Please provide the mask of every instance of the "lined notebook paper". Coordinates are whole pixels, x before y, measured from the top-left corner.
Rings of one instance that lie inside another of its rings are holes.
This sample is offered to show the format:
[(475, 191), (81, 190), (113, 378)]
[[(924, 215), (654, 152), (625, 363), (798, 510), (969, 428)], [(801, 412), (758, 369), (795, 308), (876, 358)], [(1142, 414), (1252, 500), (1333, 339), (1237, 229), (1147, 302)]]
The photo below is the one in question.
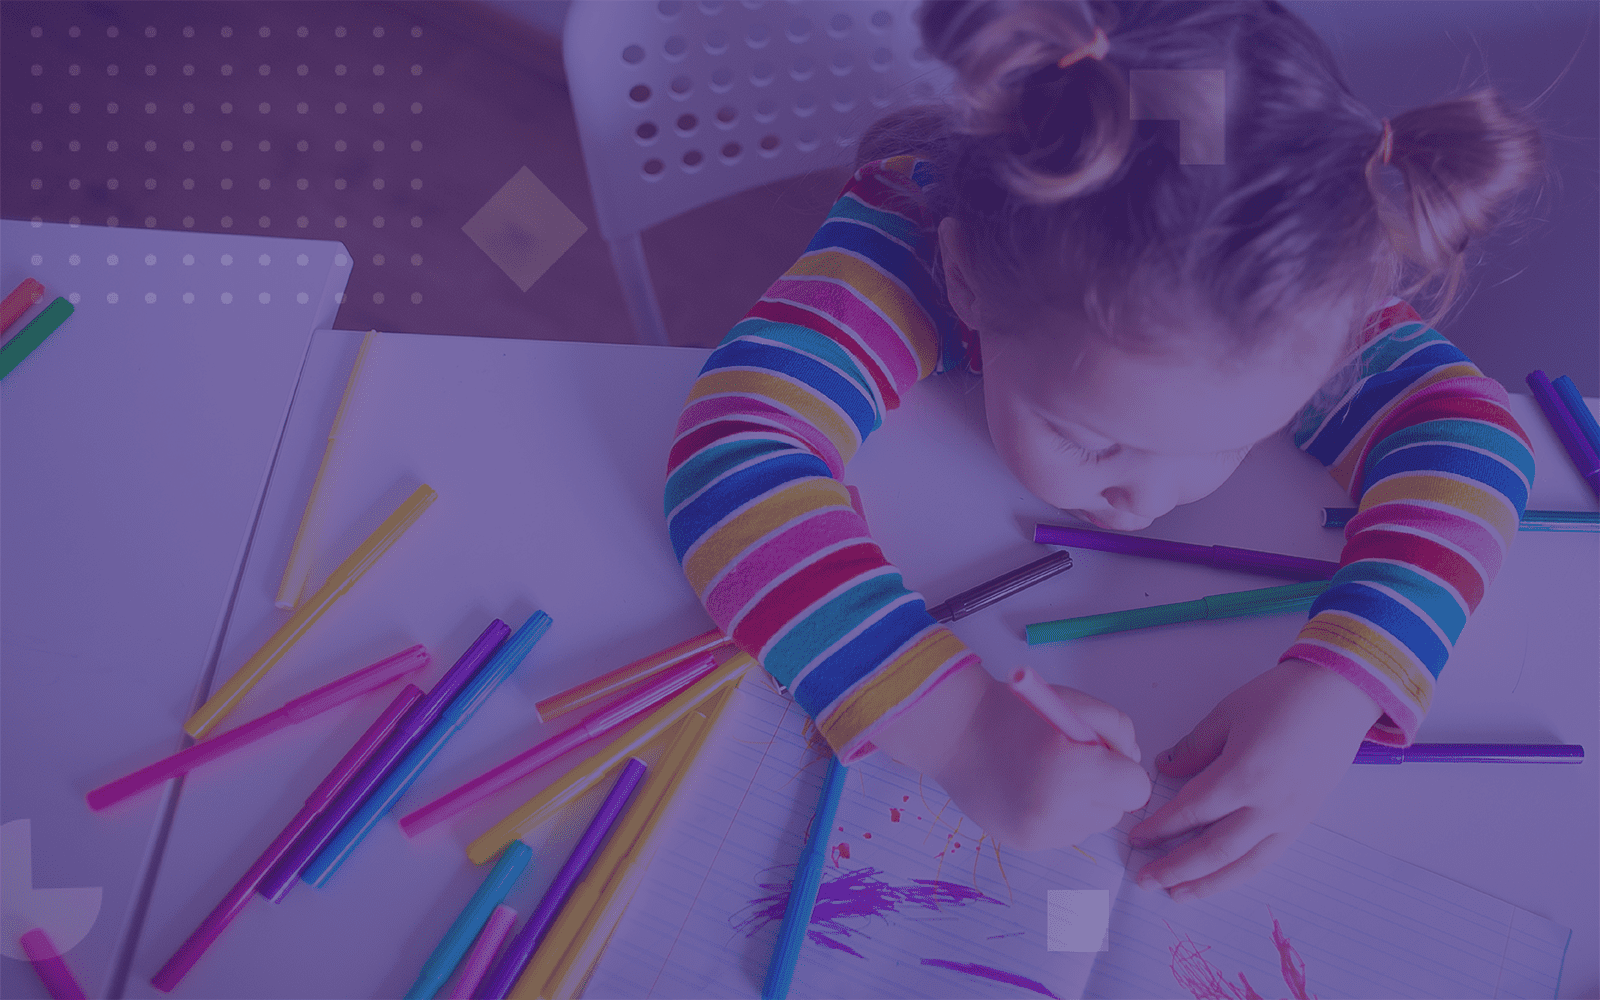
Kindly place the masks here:
[[(1125, 832), (1172, 796), (1178, 784), (1160, 776), (1148, 806), (1071, 850), (1023, 854), (994, 843), (961, 816), (942, 790), (881, 753), (852, 768), (830, 836), (827, 867), (790, 997), (1195, 997), (1555, 997), (1569, 929), (1312, 824), (1275, 864), (1239, 889), (1181, 906), (1124, 878), (1152, 856), (1129, 850)], [(678, 804), (671, 831), (584, 990), (591, 997), (757, 997), (829, 753), (797, 707), (757, 672), (743, 681)]]

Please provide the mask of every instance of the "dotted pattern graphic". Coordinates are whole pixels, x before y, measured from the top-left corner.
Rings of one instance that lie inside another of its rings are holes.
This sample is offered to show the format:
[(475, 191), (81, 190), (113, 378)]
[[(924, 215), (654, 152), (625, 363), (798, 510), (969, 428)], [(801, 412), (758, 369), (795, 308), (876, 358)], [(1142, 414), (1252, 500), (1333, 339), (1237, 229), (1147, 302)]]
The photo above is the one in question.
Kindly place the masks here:
[[(152, 282), (169, 286), (173, 279), (163, 271), (179, 271), (186, 289), (176, 296), (186, 306), (204, 300), (227, 306), (251, 301), (261, 306), (291, 302), (298, 306), (314, 306), (314, 287), (324, 280), (322, 271), (308, 268), (313, 262), (312, 253), (297, 249), (294, 243), (279, 244), (286, 251), (276, 260), (281, 273), (251, 270), (247, 265), (252, 261), (262, 270), (274, 267), (273, 254), (253, 253), (241, 257), (229, 252), (197, 254), (185, 251), (191, 244), (178, 244), (170, 233), (163, 232), (142, 240), (139, 253), (100, 252), (87, 256), (74, 248), (78, 243), (51, 235), (67, 248), (52, 255), (36, 251), (27, 257), (33, 269), (65, 262), (73, 276), (65, 286), (56, 278), (47, 282), (57, 290), (46, 294), (19, 322), (33, 318), (58, 293), (76, 307), (86, 303), (85, 287), (93, 289), (90, 305), (98, 298), (111, 307), (123, 302), (156, 305), (163, 297), (148, 287)], [(327, 253), (326, 247), (304, 243), (320, 256), (315, 262), (322, 269), (330, 258), (336, 268), (349, 268), (351, 261), (343, 252)], [(298, 268), (287, 277), (281, 272), (290, 261)], [(263, 286), (269, 284), (279, 288), (277, 297)], [(32, 221), (32, 228), (43, 228), (43, 221)], [(292, 294), (285, 289), (286, 282), (294, 284)]]
[[(341, 240), (356, 264), (336, 326), (426, 332), (483, 333), (458, 323), (472, 283), (528, 310), (530, 300), (459, 229), (522, 165), (503, 155), (488, 163), (494, 143), (485, 141), (478, 163), (461, 109), (439, 104), (443, 85), (429, 74), (455, 72), (476, 54), (460, 40), (434, 28), (416, 5), (367, 2), (0, 3), (0, 123), (0, 215), (13, 219), (99, 226)], [(561, 192), (564, 201), (588, 212), (586, 193)]]

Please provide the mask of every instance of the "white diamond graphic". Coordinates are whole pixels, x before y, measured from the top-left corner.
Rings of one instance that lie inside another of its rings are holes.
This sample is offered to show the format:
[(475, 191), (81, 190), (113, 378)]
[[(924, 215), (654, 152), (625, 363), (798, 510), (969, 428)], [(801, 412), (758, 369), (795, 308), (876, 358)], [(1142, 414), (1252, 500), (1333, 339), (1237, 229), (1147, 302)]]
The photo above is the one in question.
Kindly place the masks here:
[(99, 913), (102, 899), (102, 888), (34, 888), (32, 881), (31, 824), (30, 819), (19, 819), (0, 825), (0, 900), (3, 904), (3, 927), (0, 931), (0, 953), (21, 961), (28, 960), (20, 945), (20, 936), (33, 928), (43, 929), (61, 955), (67, 953), (87, 936)]
[(525, 292), (587, 231), (587, 227), (524, 165), (461, 229)]

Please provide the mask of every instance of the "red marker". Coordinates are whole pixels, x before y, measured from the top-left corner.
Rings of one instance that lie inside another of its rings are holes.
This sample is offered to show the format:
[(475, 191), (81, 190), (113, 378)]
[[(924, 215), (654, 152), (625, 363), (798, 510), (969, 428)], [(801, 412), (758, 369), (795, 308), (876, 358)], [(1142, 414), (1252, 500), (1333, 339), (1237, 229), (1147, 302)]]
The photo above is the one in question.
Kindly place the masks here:
[(45, 289), (36, 279), (30, 277), (23, 280), (0, 304), (0, 333), (9, 328), (14, 322), (45, 294)]

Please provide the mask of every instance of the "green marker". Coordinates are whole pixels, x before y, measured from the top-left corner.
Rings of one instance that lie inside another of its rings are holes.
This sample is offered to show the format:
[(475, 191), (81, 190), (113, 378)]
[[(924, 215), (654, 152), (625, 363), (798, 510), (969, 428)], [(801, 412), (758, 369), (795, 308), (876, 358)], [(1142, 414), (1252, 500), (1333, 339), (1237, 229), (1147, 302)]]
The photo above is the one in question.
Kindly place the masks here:
[(65, 297), (58, 297), (9, 341), (0, 347), (0, 379), (8, 374), (58, 327), (75, 309)]
[(1317, 597), (1329, 587), (1331, 581), (1319, 580), (1211, 596), (1194, 600), (1026, 625), (1027, 644), (1035, 645), (1121, 631), (1190, 621), (1286, 613), (1308, 609)]
[[(1521, 516), (1518, 527), (1519, 531), (1574, 531), (1593, 532), (1600, 531), (1600, 512), (1590, 511), (1546, 510), (1526, 509)], [(1358, 508), (1344, 508), (1324, 507), (1323, 512), (1323, 526), (1330, 528), (1344, 528), (1356, 514)]]

